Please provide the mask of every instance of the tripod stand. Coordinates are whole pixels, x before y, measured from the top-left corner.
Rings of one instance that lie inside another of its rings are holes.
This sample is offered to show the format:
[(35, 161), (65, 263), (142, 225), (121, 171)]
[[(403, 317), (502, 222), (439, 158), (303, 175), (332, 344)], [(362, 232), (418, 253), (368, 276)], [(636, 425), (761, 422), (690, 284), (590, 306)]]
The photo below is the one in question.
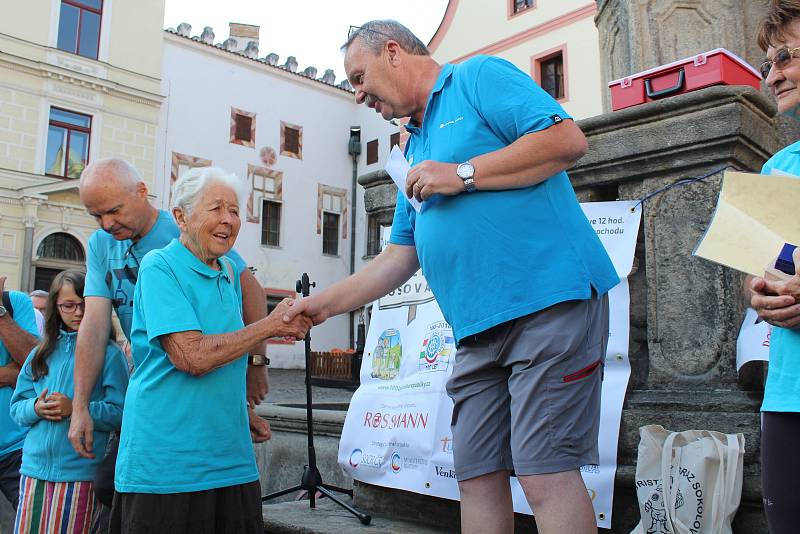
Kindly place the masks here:
[[(269, 494), (262, 497), (262, 502), (301, 490), (307, 491), (311, 509), (315, 508), (316, 491), (324, 495), (359, 519), (362, 524), (367, 525), (371, 523), (371, 515), (360, 512), (334, 495), (331, 491), (353, 495), (353, 491), (323, 483), (316, 461), (316, 454), (314, 444), (312, 399), (311, 376), (311, 354), (310, 329), (304, 338), (305, 348), (305, 375), (307, 418), (308, 464), (304, 468), (300, 484), (296, 486)], [(296, 281), (296, 291), (305, 297), (309, 296), (310, 287), (315, 287), (316, 283), (310, 283), (307, 273), (303, 273), (300, 280)]]

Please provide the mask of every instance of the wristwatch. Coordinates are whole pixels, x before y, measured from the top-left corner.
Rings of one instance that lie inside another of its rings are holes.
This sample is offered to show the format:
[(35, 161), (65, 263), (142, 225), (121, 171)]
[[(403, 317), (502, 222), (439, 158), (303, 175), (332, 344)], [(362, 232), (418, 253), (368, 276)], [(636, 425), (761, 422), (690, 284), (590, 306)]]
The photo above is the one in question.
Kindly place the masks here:
[(259, 366), (269, 366), (270, 360), (266, 355), (258, 354), (250, 354), (248, 357), (248, 365)]
[(476, 189), (473, 177), (475, 171), (474, 167), (471, 162), (467, 161), (462, 163), (457, 166), (456, 174), (463, 180), (465, 187), (466, 192), (474, 192)]
[(7, 315), (7, 309), (2, 305), (0, 305), (0, 317), (5, 317), (3, 316)]

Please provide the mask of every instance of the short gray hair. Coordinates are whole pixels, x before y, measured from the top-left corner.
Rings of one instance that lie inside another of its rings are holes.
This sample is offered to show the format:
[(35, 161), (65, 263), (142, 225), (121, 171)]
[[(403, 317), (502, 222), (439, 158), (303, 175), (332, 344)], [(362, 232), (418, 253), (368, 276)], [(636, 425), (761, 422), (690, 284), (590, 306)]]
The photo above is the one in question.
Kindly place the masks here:
[(360, 41), (374, 54), (378, 54), (389, 40), (395, 40), (404, 51), (410, 54), (427, 56), (431, 54), (425, 44), (403, 25), (394, 20), (374, 20), (365, 23), (359, 27), (353, 27), (348, 39), (341, 48), (343, 52), (347, 51), (351, 44), (356, 40)]
[(191, 169), (185, 173), (176, 181), (173, 191), (173, 206), (180, 208), (188, 215), (192, 212), (205, 186), (212, 182), (221, 183), (231, 188), (235, 194), (241, 210), (247, 195), (247, 190), (244, 182), (235, 175), (217, 167), (201, 167)]
[(49, 296), (49, 292), (42, 290), (38, 289), (29, 293), (30, 298), (31, 297), (42, 297), (46, 298)]

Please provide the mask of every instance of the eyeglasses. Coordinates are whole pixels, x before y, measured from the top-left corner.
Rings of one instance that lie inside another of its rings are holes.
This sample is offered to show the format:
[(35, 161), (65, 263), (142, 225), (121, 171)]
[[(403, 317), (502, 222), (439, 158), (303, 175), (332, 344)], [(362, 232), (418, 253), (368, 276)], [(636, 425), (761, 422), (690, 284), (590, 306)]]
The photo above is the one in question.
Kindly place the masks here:
[(68, 303), (57, 304), (57, 306), (62, 312), (67, 313), (74, 313), (79, 307), (81, 310), (85, 310), (85, 302), (78, 302), (80, 303), (72, 302), (66, 302)]
[(366, 31), (381, 35), (390, 39), (394, 39), (386, 33), (380, 31), (365, 27), (359, 26), (355, 26), (351, 25), (348, 30), (347, 39), (348, 43), (361, 31)]
[(793, 58), (799, 57), (798, 51), (800, 51), (800, 47), (793, 48), (791, 49), (784, 47), (775, 52), (772, 59), (767, 58), (760, 66), (759, 70), (763, 78), (766, 79), (771, 71), (773, 65), (780, 69), (784, 69)]

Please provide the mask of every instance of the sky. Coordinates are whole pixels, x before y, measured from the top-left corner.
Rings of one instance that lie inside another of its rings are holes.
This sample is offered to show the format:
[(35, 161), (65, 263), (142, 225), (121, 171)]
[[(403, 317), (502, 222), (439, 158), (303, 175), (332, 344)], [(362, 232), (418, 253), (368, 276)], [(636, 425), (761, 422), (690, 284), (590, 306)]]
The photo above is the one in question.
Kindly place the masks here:
[(259, 58), (275, 51), (280, 57), (279, 64), (283, 64), (289, 55), (296, 56), (299, 72), (309, 66), (317, 67), (319, 77), (330, 67), (337, 74), (337, 83), (344, 78), (343, 57), (339, 49), (346, 39), (350, 25), (358, 25), (373, 19), (394, 19), (405, 25), (425, 43), (429, 42), (442, 20), (448, 1), (444, 0), (348, 0), (325, 1), (316, 0), (166, 0), (164, 28), (175, 28), (183, 21), (192, 25), (191, 36), (199, 35), (205, 26), (211, 26), (215, 34), (215, 43), (220, 43), (228, 37), (228, 23), (233, 22), (260, 25)]

